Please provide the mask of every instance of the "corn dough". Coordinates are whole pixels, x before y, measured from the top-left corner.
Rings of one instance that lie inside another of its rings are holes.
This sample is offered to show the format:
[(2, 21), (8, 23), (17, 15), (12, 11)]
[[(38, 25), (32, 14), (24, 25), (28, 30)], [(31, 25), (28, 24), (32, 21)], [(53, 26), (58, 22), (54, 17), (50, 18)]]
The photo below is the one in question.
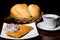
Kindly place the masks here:
[(32, 30), (34, 29), (30, 26), (26, 26), (22, 25), (24, 26), (20, 26), (19, 30), (16, 32), (12, 32), (8, 31), (6, 34), (9, 36), (16, 38), (22, 37), (23, 36)]

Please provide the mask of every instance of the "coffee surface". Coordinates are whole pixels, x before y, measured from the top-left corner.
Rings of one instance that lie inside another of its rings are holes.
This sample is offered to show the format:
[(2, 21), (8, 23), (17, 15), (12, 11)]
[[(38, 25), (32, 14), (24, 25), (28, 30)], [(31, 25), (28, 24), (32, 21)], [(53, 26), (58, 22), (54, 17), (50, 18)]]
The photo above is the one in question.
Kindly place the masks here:
[(50, 19), (56, 19), (53, 17), (44, 17)]

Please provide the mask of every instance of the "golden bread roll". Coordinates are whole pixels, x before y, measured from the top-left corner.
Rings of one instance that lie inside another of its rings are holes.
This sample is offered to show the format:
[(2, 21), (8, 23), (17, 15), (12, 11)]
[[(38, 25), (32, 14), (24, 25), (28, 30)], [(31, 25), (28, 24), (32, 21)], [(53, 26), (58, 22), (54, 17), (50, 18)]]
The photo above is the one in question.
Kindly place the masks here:
[(30, 15), (28, 10), (28, 6), (25, 4), (18, 4), (14, 5), (11, 9), (11, 14), (16, 17), (19, 18), (30, 18)]
[(35, 20), (39, 18), (40, 14), (40, 10), (39, 6), (34, 4), (30, 4), (28, 7), (28, 9), (33, 19), (35, 19)]
[(26, 4), (17, 4), (13, 6), (10, 11), (11, 13), (10, 12), (11, 17), (12, 17), (18, 21), (24, 23), (31, 22), (35, 21), (40, 18), (40, 9), (38, 5), (34, 4), (30, 4), (29, 6)]
[(15, 32), (10, 32), (9, 30), (6, 34), (8, 35), (6, 36), (10, 36), (16, 38), (17, 38), (21, 37), (25, 35), (32, 30), (33, 30), (33, 27), (29, 26), (25, 26), (23, 25), (21, 26), (20, 26), (19, 30)]

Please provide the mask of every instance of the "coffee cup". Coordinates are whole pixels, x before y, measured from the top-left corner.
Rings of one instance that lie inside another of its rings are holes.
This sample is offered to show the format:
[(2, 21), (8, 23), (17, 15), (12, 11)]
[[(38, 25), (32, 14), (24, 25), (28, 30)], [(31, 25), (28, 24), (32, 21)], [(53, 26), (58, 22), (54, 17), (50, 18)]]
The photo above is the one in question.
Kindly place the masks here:
[(44, 27), (49, 29), (56, 28), (58, 17), (59, 19), (59, 16), (55, 14), (45, 14), (41, 17), (43, 18), (44, 26)]

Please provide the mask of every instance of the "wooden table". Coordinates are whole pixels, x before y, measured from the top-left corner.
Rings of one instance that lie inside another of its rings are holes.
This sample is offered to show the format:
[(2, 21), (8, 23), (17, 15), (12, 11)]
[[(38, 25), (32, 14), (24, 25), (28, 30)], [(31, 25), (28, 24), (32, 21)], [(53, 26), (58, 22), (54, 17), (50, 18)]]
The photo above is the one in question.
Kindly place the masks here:
[[(35, 40), (33, 39), (40, 40), (60, 40), (60, 30), (56, 31), (48, 31), (37, 28), (40, 35), (36, 37), (29, 39), (26, 40)], [(3, 22), (5, 22), (5, 21), (1, 21), (0, 24), (0, 30), (1, 32)], [(7, 39), (1, 38), (0, 39), (1, 40), (5, 40)], [(6, 21), (6, 22), (7, 22), (8, 21)]]
[(40, 35), (42, 38), (42, 40), (60, 40), (60, 30), (54, 31), (49, 31), (38, 29), (38, 31)]

